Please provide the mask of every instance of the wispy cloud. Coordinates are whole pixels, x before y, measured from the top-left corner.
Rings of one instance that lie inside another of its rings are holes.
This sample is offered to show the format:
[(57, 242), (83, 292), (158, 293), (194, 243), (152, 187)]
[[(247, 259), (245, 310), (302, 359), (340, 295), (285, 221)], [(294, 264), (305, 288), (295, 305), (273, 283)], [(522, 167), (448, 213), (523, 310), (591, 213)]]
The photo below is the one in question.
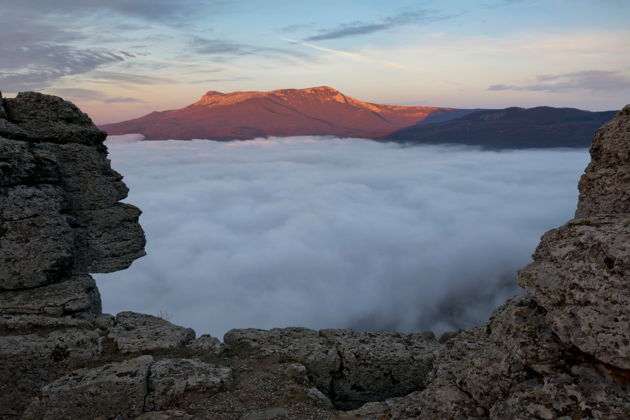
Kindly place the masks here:
[(144, 85), (167, 84), (173, 84), (178, 82), (168, 78), (136, 74), (107, 71), (95, 71), (90, 74), (90, 78), (108, 82), (114, 82), (120, 84), (135, 84)]
[(57, 0), (53, 2), (37, 0), (22, 0), (18, 2), (1, 0), (0, 4), (3, 8), (7, 7), (12, 9), (30, 12), (35, 11), (39, 13), (61, 15), (65, 16), (69, 14), (78, 15), (89, 13), (108, 12), (116, 15), (174, 24), (184, 19), (189, 19), (201, 10), (211, 8), (214, 12), (223, 2), (219, 0), (180, 0), (175, 4), (170, 0), (110, 0), (106, 1), (98, 0)]
[(191, 83), (199, 84), (206, 83), (230, 82), (242, 81), (247, 80), (252, 80), (252, 78), (251, 77), (241, 76), (237, 76), (235, 77), (230, 77), (220, 78), (208, 79), (191, 81)]
[(372, 22), (362, 21), (357, 21), (346, 23), (336, 27), (323, 30), (317, 34), (304, 39), (307, 41), (315, 41), (335, 39), (348, 37), (368, 34), (387, 30), (404, 25), (419, 25), (446, 19), (453, 17), (453, 15), (447, 15), (441, 14), (434, 10), (424, 9), (403, 12), (393, 16), (389, 16)]
[(111, 97), (97, 90), (78, 88), (57, 88), (50, 90), (54, 93), (61, 96), (75, 100), (83, 100), (100, 102), (109, 104), (112, 103), (140, 103), (145, 101), (137, 98), (117, 96), (118, 97)]
[(503, 91), (507, 90), (516, 91), (532, 91), (553, 92), (553, 93), (577, 90), (588, 90), (592, 92), (607, 92), (625, 90), (630, 90), (630, 77), (621, 73), (616, 71), (590, 70), (561, 74), (556, 74), (538, 75), (533, 83), (518, 85), (497, 84), (489, 86), (487, 90), (494, 91)]
[(0, 84), (6, 92), (15, 92), (26, 90), (39, 90), (48, 86), (62, 77), (90, 72), (103, 65), (124, 61), (129, 56), (101, 49), (82, 49), (66, 45), (34, 44), (27, 46), (8, 45), (3, 43), (0, 47)]
[(314, 28), (316, 26), (315, 22), (307, 22), (309, 23), (293, 24), (289, 25), (278, 28), (278, 31), (288, 33)]
[(86, 47), (75, 43), (83, 37), (80, 32), (72, 28), (60, 27), (50, 24), (45, 21), (25, 19), (24, 15), (12, 13), (9, 7), (5, 10), (3, 5), (3, 12), (0, 17), (0, 85), (5, 92), (16, 92), (26, 90), (39, 90), (47, 87), (62, 77), (86, 73), (104, 65), (121, 62), (134, 56), (124, 51), (113, 51), (98, 47)]
[(313, 49), (331, 54), (350, 58), (354, 59), (358, 59), (362, 60), (369, 61), (381, 64), (391, 67), (401, 69), (409, 69), (405, 66), (394, 62), (379, 59), (362, 54), (324, 47), (319, 46), (314, 44), (302, 41), (295, 40), (287, 38), (280, 38), (293, 44), (304, 46)]
[[(405, 65), (391, 61), (377, 58), (364, 54), (363, 54), (335, 49), (319, 46), (311, 43), (285, 38), (280, 38), (290, 43), (303, 46), (330, 54), (364, 61), (368, 61), (374, 63), (389, 67), (412, 72), (416, 74), (425, 76), (427, 75), (415, 69)], [(459, 83), (444, 79), (435, 79), (431, 78), (431, 80), (436, 80), (447, 84), (456, 85)]]
[(220, 39), (209, 39), (200, 37), (196, 37), (191, 42), (191, 48), (196, 54), (213, 55), (234, 55), (238, 56), (251, 55), (278, 56), (277, 55), (304, 58), (308, 56), (300, 51), (289, 49), (265, 47), (241, 43)]

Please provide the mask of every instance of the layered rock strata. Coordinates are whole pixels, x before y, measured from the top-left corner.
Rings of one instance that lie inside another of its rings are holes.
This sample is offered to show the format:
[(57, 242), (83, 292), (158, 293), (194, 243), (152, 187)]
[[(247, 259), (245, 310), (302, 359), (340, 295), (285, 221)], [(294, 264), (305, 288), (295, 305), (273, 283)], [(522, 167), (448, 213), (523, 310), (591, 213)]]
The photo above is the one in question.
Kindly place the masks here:
[(143, 254), (144, 236), (138, 223), (139, 209), (119, 202), (128, 193), (121, 176), (110, 168), (103, 134), (75, 106), (56, 97), (27, 92), (13, 99), (0, 99), (0, 418), (53, 419), (98, 418), (137, 419), (349, 419), (429, 419), (630, 418), (630, 196), (630, 105), (599, 130), (591, 149), (592, 161), (580, 183), (580, 200), (575, 219), (543, 236), (532, 263), (519, 272), (519, 283), (528, 291), (496, 310), (488, 324), (435, 339), (432, 334), (360, 333), (349, 330), (312, 330), (301, 328), (231, 330), (222, 342), (208, 335), (195, 338), (195, 332), (153, 316), (127, 312), (114, 316), (102, 314), (98, 288), (88, 273), (121, 270)]

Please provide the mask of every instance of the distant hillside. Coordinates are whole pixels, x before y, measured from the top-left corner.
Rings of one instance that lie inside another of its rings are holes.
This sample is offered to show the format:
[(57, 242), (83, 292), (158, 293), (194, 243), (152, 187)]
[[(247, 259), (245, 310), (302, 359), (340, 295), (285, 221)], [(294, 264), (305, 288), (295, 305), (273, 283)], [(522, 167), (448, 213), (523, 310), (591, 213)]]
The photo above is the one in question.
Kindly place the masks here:
[(103, 130), (112, 135), (139, 133), (150, 139), (243, 139), (270, 136), (326, 135), (374, 138), (386, 135), (401, 128), (416, 124), (437, 111), (447, 114), (455, 109), (414, 106), (397, 106), (368, 103), (347, 96), (332, 88), (326, 86), (304, 89), (288, 89), (265, 92), (242, 92), (224, 93), (209, 91), (197, 102), (184, 108), (152, 113), (137, 119), (101, 126)]
[(473, 112), (458, 118), (446, 121), (430, 123), (426, 120), (422, 123), (396, 131), (379, 139), (383, 140), (420, 144), (439, 144), (452, 143), (482, 146), (495, 149), (506, 148), (584, 147), (589, 146), (596, 130), (615, 115), (616, 111), (592, 112), (569, 108), (536, 107), (528, 109), (513, 107), (500, 110), (482, 110)]

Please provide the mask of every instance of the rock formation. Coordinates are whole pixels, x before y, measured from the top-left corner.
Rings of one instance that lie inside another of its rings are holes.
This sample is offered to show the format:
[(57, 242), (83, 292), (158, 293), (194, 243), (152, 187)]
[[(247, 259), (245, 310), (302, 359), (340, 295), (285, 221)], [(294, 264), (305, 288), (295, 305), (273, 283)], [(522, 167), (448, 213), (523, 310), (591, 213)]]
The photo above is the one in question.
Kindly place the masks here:
[(519, 282), (529, 293), (512, 299), (495, 311), (488, 324), (435, 339), (432, 334), (360, 333), (349, 330), (311, 330), (303, 328), (231, 330), (222, 342), (208, 335), (195, 338), (194, 331), (152, 316), (126, 312), (113, 316), (101, 313), (100, 296), (90, 273), (123, 269), (143, 254), (144, 236), (138, 223), (139, 209), (119, 202), (128, 193), (120, 175), (111, 169), (103, 142), (104, 136), (79, 109), (59, 98), (26, 92), (13, 99), (0, 99), (0, 418), (51, 419), (100, 418), (159, 420), (182, 419), (397, 419), (526, 418), (605, 419), (630, 418), (630, 109), (630, 105), (600, 129), (591, 148), (592, 161), (580, 183), (580, 200), (575, 219), (543, 236), (532, 263), (519, 272)]

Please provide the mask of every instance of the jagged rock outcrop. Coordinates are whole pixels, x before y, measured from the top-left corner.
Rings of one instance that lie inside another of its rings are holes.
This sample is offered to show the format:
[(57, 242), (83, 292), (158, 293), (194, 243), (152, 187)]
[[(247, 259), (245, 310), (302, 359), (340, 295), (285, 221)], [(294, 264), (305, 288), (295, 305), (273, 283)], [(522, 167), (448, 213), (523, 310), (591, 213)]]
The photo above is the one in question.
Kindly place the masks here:
[(626, 106), (618, 113), (616, 117), (602, 126), (595, 135), (590, 149), (591, 161), (580, 181), (579, 186), (580, 193), (576, 217), (584, 217), (597, 214), (630, 214), (630, 190), (628, 186), (630, 182), (630, 107)]
[(630, 417), (630, 272), (630, 152), (630, 106), (626, 106), (617, 116), (598, 131), (591, 149), (593, 159), (580, 182), (580, 200), (575, 219), (544, 234), (533, 256), (534, 261), (519, 272), (518, 282), (529, 294), (511, 300), (495, 311), (488, 325), (463, 332), (450, 339), (437, 359), (426, 390), (397, 399), (367, 405), (348, 415), (363, 418), (430, 418), (553, 419), (560, 418), (617, 419)]
[(128, 267), (133, 260), (144, 255), (144, 236), (138, 222), (139, 212), (137, 208), (118, 202), (126, 197), (128, 191), (122, 180), (122, 176), (111, 169), (103, 142), (105, 134), (96, 128), (88, 117), (71, 104), (59, 98), (35, 93), (22, 93), (13, 99), (2, 99), (2, 105), (7, 117), (0, 120), (0, 290), (24, 289), (47, 285), (78, 274), (115, 271)]
[(17, 414), (41, 386), (69, 368), (93, 361), (103, 353), (102, 335), (96, 318), (101, 312), (100, 294), (89, 272), (106, 272), (127, 268), (134, 259), (144, 255), (144, 235), (138, 221), (139, 209), (118, 202), (128, 194), (121, 175), (111, 169), (103, 141), (106, 135), (96, 128), (88, 117), (71, 104), (59, 98), (35, 93), (22, 93), (12, 99), (0, 99), (0, 257), (0, 310), (3, 318), (0, 327), (0, 418)]
[(122, 312), (117, 315), (115, 325), (109, 329), (108, 338), (114, 342), (121, 353), (137, 353), (155, 350), (182, 347), (189, 343), (196, 338), (194, 330), (174, 325), (163, 319), (157, 317), (131, 312)]
[(630, 105), (599, 131), (591, 149), (593, 159), (580, 183), (580, 203), (574, 220), (545, 234), (529, 265), (517, 277), (528, 293), (512, 299), (495, 311), (487, 325), (445, 335), (437, 342), (432, 334), (360, 333), (349, 330), (311, 330), (303, 328), (231, 330), (222, 343), (208, 334), (195, 339), (194, 331), (153, 316), (127, 312), (113, 316), (101, 313), (100, 295), (90, 273), (123, 269), (143, 254), (144, 236), (138, 223), (139, 209), (119, 202), (128, 193), (121, 176), (110, 168), (102, 133), (75, 106), (57, 98), (28, 92), (13, 99), (0, 99), (0, 418), (55, 419), (93, 418), (142, 419), (350, 419), (475, 419), (592, 419), (630, 418)]

